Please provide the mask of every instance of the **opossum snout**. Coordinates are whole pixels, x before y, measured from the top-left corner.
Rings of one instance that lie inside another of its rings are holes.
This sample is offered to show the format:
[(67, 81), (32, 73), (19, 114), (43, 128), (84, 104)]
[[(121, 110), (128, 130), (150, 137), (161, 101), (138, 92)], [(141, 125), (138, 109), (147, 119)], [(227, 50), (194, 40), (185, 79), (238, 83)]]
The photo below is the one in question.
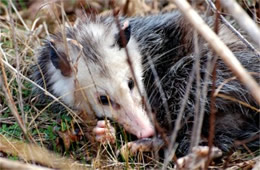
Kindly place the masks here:
[(142, 138), (146, 138), (151, 137), (155, 135), (155, 131), (154, 128), (150, 127), (142, 129), (141, 130), (141, 131), (136, 134), (137, 138), (141, 139)]
[(144, 138), (150, 137), (154, 135), (155, 133), (154, 127), (146, 114), (142, 113), (141, 114), (130, 112), (124, 115), (119, 116), (117, 120), (126, 130), (127, 131), (133, 134), (139, 138), (139, 139)]
[(125, 129), (129, 132), (133, 134), (138, 138), (140, 139), (145, 138), (151, 137), (155, 135), (155, 131), (153, 126), (152, 125), (152, 124), (145, 122), (133, 120), (130, 123), (130, 125), (126, 123), (124, 124), (121, 123)]

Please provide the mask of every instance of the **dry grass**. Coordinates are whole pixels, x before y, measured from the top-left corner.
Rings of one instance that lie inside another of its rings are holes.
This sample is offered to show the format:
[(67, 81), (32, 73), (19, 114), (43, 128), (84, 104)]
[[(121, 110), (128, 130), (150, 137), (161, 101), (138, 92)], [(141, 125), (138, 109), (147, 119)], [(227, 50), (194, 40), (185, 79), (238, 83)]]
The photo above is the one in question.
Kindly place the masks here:
[[(154, 155), (148, 154), (140, 154), (135, 157), (128, 157), (124, 160), (117, 152), (130, 138), (120, 128), (116, 145), (95, 145), (86, 138), (86, 127), (82, 124), (82, 120), (69, 107), (56, 108), (58, 99), (49, 94), (50, 98), (55, 99), (47, 104), (40, 103), (37, 95), (33, 94), (32, 88), (35, 84), (30, 79), (32, 72), (31, 66), (36, 63), (35, 50), (41, 43), (44, 38), (57, 29), (64, 26), (64, 21), (72, 23), (75, 21), (75, 14), (79, 14), (82, 7), (88, 12), (96, 12), (102, 15), (108, 13), (112, 13), (112, 9), (109, 5), (108, 1), (102, 0), (90, 0), (64, 1), (65, 18), (62, 18), (61, 11), (61, 3), (57, 1), (56, 5), (48, 6), (53, 0), (42, 2), (41, 0), (31, 1), (22, 0), (18, 1), (10, 1), (6, 0), (0, 2), (0, 57), (1, 61), (0, 88), (0, 157), (3, 157), (15, 160), (20, 160), (27, 163), (34, 163), (51, 168), (59, 168), (64, 169), (71, 168), (76, 169), (89, 168), (112, 169), (145, 169), (151, 167), (156, 168), (162, 167), (162, 163), (155, 159)], [(164, 5), (165, 0), (144, 1), (142, 0), (130, 0), (127, 10), (124, 5), (128, 0), (115, 0), (116, 8), (120, 9), (127, 16), (134, 16), (138, 15), (142, 16), (148, 14), (169, 11), (177, 7), (171, 2)], [(241, 153), (237, 152), (230, 157), (229, 166), (239, 166), (238, 162), (242, 163), (240, 168), (252, 166), (255, 162), (247, 162), (253, 158), (250, 154)], [(210, 166), (212, 168), (218, 168), (223, 166), (223, 159), (218, 164)], [(203, 10), (206, 8), (198, 2), (198, 7)], [(168, 165), (169, 169), (173, 168), (173, 165)]]

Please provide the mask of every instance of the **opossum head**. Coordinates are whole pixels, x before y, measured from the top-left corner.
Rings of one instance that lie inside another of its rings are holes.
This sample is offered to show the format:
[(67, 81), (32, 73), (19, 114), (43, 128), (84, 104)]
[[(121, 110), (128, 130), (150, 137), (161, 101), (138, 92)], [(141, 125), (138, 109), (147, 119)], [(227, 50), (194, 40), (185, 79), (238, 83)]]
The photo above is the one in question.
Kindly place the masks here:
[[(154, 128), (145, 111), (142, 105), (142, 100), (137, 87), (138, 85), (143, 93), (144, 88), (142, 80), (142, 59), (136, 43), (133, 37), (131, 37), (131, 30), (130, 25), (126, 21), (122, 27), (125, 40), (122, 39), (115, 23), (96, 18), (95, 20), (89, 19), (79, 20), (76, 26), (67, 29), (65, 34), (66, 36), (66, 42), (61, 34), (54, 36), (46, 42), (39, 55), (38, 62), (46, 77), (46, 82), (49, 90), (62, 99), (65, 103), (74, 108), (79, 110), (83, 110), (90, 114), (93, 113), (98, 117), (107, 117), (119, 123), (129, 132), (140, 138), (148, 137), (154, 135)], [(132, 74), (128, 60), (130, 59), (135, 75)], [(129, 52), (129, 59), (126, 54), (125, 47), (126, 45)]]

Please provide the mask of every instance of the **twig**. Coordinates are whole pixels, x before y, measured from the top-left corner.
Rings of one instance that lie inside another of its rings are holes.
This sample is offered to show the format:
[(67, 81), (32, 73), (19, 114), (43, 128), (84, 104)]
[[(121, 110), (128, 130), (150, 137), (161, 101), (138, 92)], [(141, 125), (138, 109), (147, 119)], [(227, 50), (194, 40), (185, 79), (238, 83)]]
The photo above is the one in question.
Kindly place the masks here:
[(194, 33), (193, 38), (194, 36), (194, 55), (196, 59), (195, 63), (196, 75), (196, 98), (194, 112), (194, 123), (193, 123), (191, 139), (189, 151), (191, 153), (193, 147), (195, 147), (195, 141), (197, 141), (199, 136), (197, 136), (198, 131), (200, 131), (201, 130), (197, 128), (199, 123), (199, 121), (203, 121), (204, 120), (199, 120), (199, 111), (200, 107), (201, 87), (201, 83), (200, 66), (200, 56), (201, 56), (200, 52), (201, 46), (199, 46), (198, 35), (198, 34), (195, 29)]
[[(174, 0), (175, 3), (185, 16), (190, 22), (194, 27), (204, 38), (227, 65), (231, 70), (238, 78), (247, 88), (251, 93), (254, 98), (255, 98), (256, 102), (260, 104), (260, 88), (259, 86), (253, 78), (248, 73), (238, 60), (230, 50), (218, 37), (206, 24), (201, 18), (191, 7), (187, 1), (181, 0)], [(260, 37), (259, 40), (260, 42)]]
[[(210, 157), (212, 150), (214, 137), (215, 135), (215, 128), (216, 110), (216, 96), (214, 96), (215, 91), (216, 89), (217, 71), (217, 62), (215, 62), (212, 74), (212, 90), (210, 96), (210, 109), (209, 128), (209, 133), (208, 142), (209, 150), (206, 163), (205, 164), (205, 169), (208, 169), (208, 167), (210, 163)], [(219, 21), (220, 13), (216, 13), (215, 18), (215, 25), (214, 30), (217, 35), (219, 32)], [(219, 11), (221, 8), (220, 1), (218, 0), (216, 0), (217, 11)], [(218, 56), (215, 56), (215, 58), (218, 58)]]
[(212, 72), (215, 62), (216, 64), (217, 57), (209, 56), (207, 60), (206, 69), (207, 70), (203, 80), (205, 82), (202, 88), (202, 95), (200, 101), (201, 99), (200, 110), (198, 121), (198, 123), (196, 127), (196, 135), (194, 136), (198, 136), (195, 138), (194, 145), (194, 146), (198, 146), (200, 139), (200, 135), (204, 118), (205, 111), (205, 107), (207, 99), (209, 81), (210, 77), (210, 73)]
[(226, 20), (224, 16), (219, 13), (221, 12), (217, 10), (213, 2), (211, 1), (213, 0), (207, 0), (207, 1), (213, 10), (220, 15), (220, 18), (223, 23), (224, 24), (240, 39), (243, 43), (247, 45), (248, 48), (257, 53), (259, 53), (251, 43), (247, 41), (241, 33), (237, 30)]
[(236, 1), (232, 0), (221, 0), (221, 2), (222, 6), (226, 8), (228, 11), (234, 18), (237, 21), (241, 28), (243, 28), (252, 39), (253, 40), (254, 40), (258, 48), (260, 48), (260, 31), (256, 24), (254, 22), (246, 13), (240, 6)]
[(243, 105), (243, 106), (251, 109), (259, 113), (260, 113), (260, 109), (250, 105), (249, 104), (245, 102), (232, 97), (224, 94), (219, 93), (214, 96), (218, 97), (228, 100), (239, 103), (239, 104)]

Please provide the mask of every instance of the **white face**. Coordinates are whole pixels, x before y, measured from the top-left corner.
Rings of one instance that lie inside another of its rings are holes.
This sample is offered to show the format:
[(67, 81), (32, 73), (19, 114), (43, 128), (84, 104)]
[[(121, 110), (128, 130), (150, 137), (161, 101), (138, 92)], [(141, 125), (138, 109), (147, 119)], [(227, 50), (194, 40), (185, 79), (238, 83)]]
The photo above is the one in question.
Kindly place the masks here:
[[(143, 93), (144, 87), (142, 81), (142, 63), (140, 54), (134, 38), (130, 38), (127, 47), (129, 51), (129, 55), (135, 75), (132, 74), (130, 67), (128, 63), (125, 49), (115, 45), (114, 38), (115, 33), (118, 29), (114, 26), (109, 34), (103, 31), (107, 29), (102, 29), (103, 25), (97, 24), (89, 24), (85, 31), (93, 35), (98, 42), (99, 47), (99, 52), (102, 56), (102, 67), (96, 63), (92, 62), (86, 62), (82, 53), (70, 49), (70, 56), (76, 68), (71, 77), (67, 78), (60, 78), (55, 74), (55, 79), (60, 81), (55, 81), (53, 88), (56, 94), (65, 94), (65, 90), (69, 91), (73, 93), (62, 98), (68, 104), (79, 109), (89, 112), (93, 110), (98, 117), (107, 117), (121, 124), (126, 130), (140, 138), (148, 137), (154, 134), (154, 129), (142, 105), (142, 99), (138, 91), (137, 84)], [(78, 61), (76, 61), (80, 53), (81, 54)], [(66, 83), (65, 89), (63, 83)], [(89, 32), (90, 30), (95, 30), (91, 32)]]

